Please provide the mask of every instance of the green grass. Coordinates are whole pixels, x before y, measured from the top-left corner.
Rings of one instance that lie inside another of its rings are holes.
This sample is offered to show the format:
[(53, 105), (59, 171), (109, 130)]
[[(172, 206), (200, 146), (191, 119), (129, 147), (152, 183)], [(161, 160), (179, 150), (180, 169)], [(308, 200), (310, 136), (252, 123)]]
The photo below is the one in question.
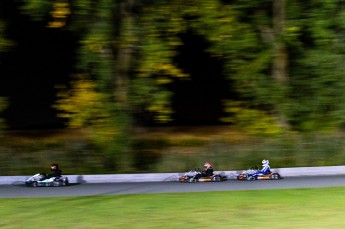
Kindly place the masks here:
[(0, 218), (0, 228), (72, 228), (91, 229), (104, 228), (123, 228), (127, 229), (134, 228), (179, 228), (183, 229), (196, 228), (237, 228), (270, 228), (274, 229), (283, 228), (343, 228), (345, 221), (343, 214), (345, 203), (345, 187), (335, 188), (305, 189), (270, 190), (260, 191), (239, 191), (194, 193), (124, 195), (54, 198), (12, 199), (1, 199)]

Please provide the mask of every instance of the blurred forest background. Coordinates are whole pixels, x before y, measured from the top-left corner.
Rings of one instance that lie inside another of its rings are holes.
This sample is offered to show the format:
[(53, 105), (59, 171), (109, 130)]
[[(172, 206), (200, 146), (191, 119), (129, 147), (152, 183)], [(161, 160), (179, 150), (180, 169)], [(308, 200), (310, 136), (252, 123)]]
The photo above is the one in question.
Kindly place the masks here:
[(345, 147), (343, 130), (345, 123), (345, 0), (339, 0), (211, 0), (172, 0), (168, 1), (140, 0), (0, 0), (0, 106), (1, 116), (0, 175), (30, 174), (48, 168), (52, 162), (60, 163), (65, 173), (179, 172), (202, 165), (205, 160), (213, 162), (216, 170), (244, 169), (266, 158), (271, 160), (271, 167), (340, 165), (345, 163)]

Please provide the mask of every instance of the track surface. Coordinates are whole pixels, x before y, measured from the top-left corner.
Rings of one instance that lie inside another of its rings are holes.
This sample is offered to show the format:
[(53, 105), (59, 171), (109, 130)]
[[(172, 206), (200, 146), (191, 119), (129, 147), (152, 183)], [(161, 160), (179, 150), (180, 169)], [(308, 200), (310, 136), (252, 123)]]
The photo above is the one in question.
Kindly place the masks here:
[(227, 191), (236, 190), (252, 190), (275, 189), (302, 188), (315, 188), (326, 187), (345, 186), (345, 176), (322, 176), (320, 177), (291, 177), (280, 180), (270, 180), (242, 181), (232, 180), (214, 183), (211, 182), (207, 183), (190, 183), (168, 182), (130, 183), (109, 183), (87, 184), (71, 184), (70, 186), (62, 187), (44, 187), (32, 188), (21, 185), (0, 185), (0, 198), (22, 198), (45, 197), (81, 196), (104, 195), (133, 194), (156, 193), (168, 193), (191, 192)]

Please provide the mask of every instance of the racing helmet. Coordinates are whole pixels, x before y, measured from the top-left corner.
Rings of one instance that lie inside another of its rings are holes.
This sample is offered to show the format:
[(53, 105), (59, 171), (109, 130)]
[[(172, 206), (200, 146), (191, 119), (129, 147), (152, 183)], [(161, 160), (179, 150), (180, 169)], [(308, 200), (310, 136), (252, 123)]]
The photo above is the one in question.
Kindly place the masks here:
[(209, 169), (211, 166), (212, 168), (212, 166), (210, 162), (206, 162), (204, 165), (205, 169)]
[(51, 170), (54, 171), (57, 169), (58, 169), (58, 164), (52, 164), (51, 166)]
[(262, 166), (270, 165), (269, 164), (269, 160), (264, 159), (263, 161), (262, 159)]

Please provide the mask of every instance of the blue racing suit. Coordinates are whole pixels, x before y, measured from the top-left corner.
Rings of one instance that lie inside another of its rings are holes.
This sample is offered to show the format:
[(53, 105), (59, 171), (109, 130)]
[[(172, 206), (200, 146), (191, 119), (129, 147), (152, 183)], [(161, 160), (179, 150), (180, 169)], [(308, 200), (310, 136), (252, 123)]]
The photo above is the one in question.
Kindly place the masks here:
[(268, 165), (264, 165), (262, 169), (251, 175), (251, 176), (255, 177), (268, 174), (270, 173), (270, 166)]

